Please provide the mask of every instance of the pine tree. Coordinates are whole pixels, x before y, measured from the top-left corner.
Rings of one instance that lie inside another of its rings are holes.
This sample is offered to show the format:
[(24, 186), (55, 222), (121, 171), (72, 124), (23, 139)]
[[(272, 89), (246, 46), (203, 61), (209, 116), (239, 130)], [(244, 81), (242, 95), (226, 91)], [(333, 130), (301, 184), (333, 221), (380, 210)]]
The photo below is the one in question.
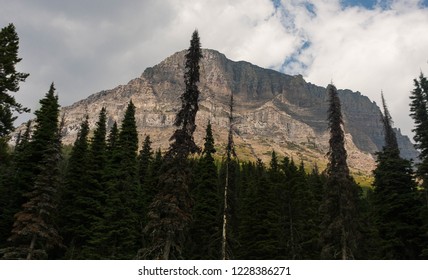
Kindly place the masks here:
[(149, 221), (144, 230), (149, 236), (150, 245), (140, 252), (140, 257), (144, 258), (163, 259), (178, 259), (182, 258), (182, 252), (185, 240), (185, 233), (191, 221), (191, 212), (192, 202), (189, 192), (190, 170), (187, 156), (200, 150), (193, 140), (193, 133), (196, 128), (195, 120), (198, 107), (199, 90), (197, 85), (199, 81), (199, 62), (202, 56), (198, 32), (195, 30), (192, 35), (190, 46), (185, 56), (185, 72), (184, 76), (185, 86), (185, 90), (181, 97), (182, 107), (178, 113), (174, 125), (178, 127), (171, 138), (172, 142), (166, 155), (159, 180), (158, 193), (149, 207)]
[(322, 247), (321, 256), (324, 259), (351, 259), (357, 257), (356, 244), (359, 235), (358, 230), (358, 187), (351, 176), (347, 163), (347, 153), (345, 147), (345, 140), (343, 128), (343, 120), (341, 110), (340, 100), (335, 86), (330, 85), (326, 88), (329, 96), (329, 104), (328, 119), (330, 134), (329, 144), (330, 148), (328, 155), (329, 159), (329, 163), (326, 171), (327, 175), (327, 180), (324, 193), (324, 199), (320, 209), (322, 215), (321, 234), (321, 243)]
[(99, 240), (103, 243), (109, 244), (104, 256), (110, 259), (134, 259), (140, 244), (138, 244), (141, 239), (139, 217), (137, 201), (140, 196), (140, 187), (138, 177), (137, 155), (138, 143), (138, 135), (136, 127), (135, 114), (135, 107), (131, 100), (128, 106), (116, 141), (114, 141), (115, 128), (113, 128), (109, 138), (111, 150), (111, 156), (106, 180), (108, 196), (106, 200), (106, 206), (104, 214), (104, 225), (106, 229), (106, 233), (104, 239)]
[(110, 259), (109, 251), (110, 247), (107, 235), (109, 222), (106, 218), (107, 204), (107, 199), (109, 195), (108, 180), (113, 178), (112, 175), (117, 166), (113, 164), (113, 152), (118, 149), (117, 145), (119, 132), (116, 121), (114, 122), (107, 136), (106, 117), (106, 113), (104, 108), (102, 108), (94, 135), (91, 142), (90, 153), (89, 160), (91, 164), (90, 169), (90, 185), (93, 191), (92, 197), (94, 201), (93, 207), (94, 213), (94, 221), (91, 227), (92, 234), (88, 242), (87, 252), (91, 259)]
[(17, 141), (14, 151), (9, 162), (2, 167), (0, 171), (1, 180), (0, 207), (0, 248), (7, 246), (7, 239), (10, 235), (14, 219), (14, 215), (21, 209), (21, 206), (27, 201), (23, 195), (31, 190), (31, 186), (27, 182), (31, 182), (33, 177), (32, 170), (29, 166), (31, 156), (30, 145), (30, 137), (31, 121), (28, 121), (27, 123), (25, 132), (19, 137), (19, 141)]
[(60, 127), (58, 123), (59, 109), (58, 98), (54, 95), (55, 89), (53, 83), (44, 99), (40, 101), (41, 107), (36, 113), (36, 128), (30, 147), (34, 165), (34, 184), (29, 193), (25, 194), (28, 200), (22, 206), (21, 211), (16, 214), (11, 236), (9, 239), (12, 243), (11, 247), (7, 249), (4, 258), (20, 258), (24, 257), (28, 259), (41, 258), (47, 258), (47, 249), (61, 245), (61, 239), (55, 225), (55, 220), (58, 203), (58, 191), (60, 187), (59, 168), (59, 163), (61, 159), (61, 154)]
[(248, 165), (249, 169), (250, 179), (249, 184), (246, 184), (241, 197), (242, 205), (240, 213), (239, 234), (239, 247), (237, 250), (237, 258), (242, 259), (276, 259), (278, 256), (278, 248), (277, 215), (274, 215), (275, 207), (273, 197), (274, 193), (272, 187), (269, 182), (265, 167), (262, 161), (258, 159), (255, 165)]
[(420, 152), (419, 158), (421, 162), (418, 165), (418, 170), (417, 172), (418, 176), (424, 179), (424, 185), (428, 179), (428, 112), (427, 108), (428, 96), (428, 81), (421, 72), (419, 80), (414, 79), (414, 83), (415, 87), (410, 97), (411, 101), (410, 108), (411, 113), (410, 116), (414, 119), (415, 127), (412, 131), (415, 133), (414, 138), (416, 144), (415, 146)]
[(118, 139), (119, 131), (117, 124), (117, 122), (114, 122), (109, 132), (107, 140), (107, 145), (106, 149), (107, 155), (110, 159), (112, 156), (113, 151), (116, 149)]
[(90, 167), (88, 158), (89, 156), (89, 148), (88, 141), (89, 127), (87, 115), (81, 126), (71, 152), (67, 167), (65, 182), (65, 187), (63, 192), (61, 212), (62, 233), (65, 243), (68, 248), (66, 257), (70, 259), (81, 259), (86, 257), (82, 251), (83, 247), (87, 244), (88, 240), (91, 235), (91, 225), (92, 221), (91, 208), (93, 207), (92, 202), (88, 196), (88, 186), (89, 176), (88, 171)]
[(144, 141), (142, 149), (139, 154), (138, 159), (139, 174), (140, 182), (141, 186), (145, 185), (148, 175), (149, 171), (149, 167), (151, 163), (153, 155), (153, 152), (151, 146), (152, 143), (149, 135), (147, 135)]
[(186, 61), (185, 64), (185, 75), (184, 73), (185, 90), (181, 97), (182, 107), (178, 113), (174, 125), (178, 128), (171, 137), (172, 142), (169, 152), (172, 156), (185, 159), (189, 155), (200, 151), (200, 148), (194, 143), (193, 134), (196, 128), (195, 119), (196, 121), (196, 115), (199, 108), (198, 103), (200, 93), (197, 85), (200, 78), (199, 68), (200, 69), (199, 63), (202, 56), (199, 34), (197, 30), (195, 30), (192, 35), (189, 48), (185, 56)]
[(91, 206), (89, 211), (91, 221), (89, 224), (89, 230), (90, 234), (83, 249), (84, 257), (91, 259), (99, 259), (103, 257), (97, 247), (97, 238), (103, 235), (103, 228), (98, 227), (103, 224), (103, 217), (105, 204), (107, 193), (105, 179), (107, 160), (106, 149), (107, 151), (106, 138), (107, 129), (106, 124), (106, 111), (104, 107), (100, 111), (99, 116), (93, 136), (90, 142), (88, 154), (88, 180), (86, 190), (88, 202), (89, 202)]
[(384, 112), (382, 118), (384, 128), (385, 144), (381, 152), (377, 152), (377, 167), (374, 171), (374, 175), (375, 179), (374, 184), (375, 188), (374, 193), (374, 208), (376, 215), (378, 233), (381, 241), (379, 253), (379, 258), (386, 259), (417, 259), (421, 252), (420, 248), (420, 230), (421, 222), (419, 219), (419, 211), (418, 202), (416, 198), (416, 184), (413, 179), (413, 174), (411, 162), (400, 157), (400, 152), (398, 146), (396, 137), (392, 127), (392, 119), (389, 112), (382, 93), (382, 100)]
[(220, 259), (221, 220), (219, 207), (221, 202), (218, 190), (218, 176), (213, 155), (216, 151), (214, 145), (214, 140), (212, 132), (211, 123), (208, 121), (203, 152), (203, 156), (196, 163), (194, 188), (190, 191), (194, 202), (193, 213), (193, 220), (189, 232), (189, 245), (187, 249), (187, 258), (194, 259)]
[[(25, 81), (29, 74), (17, 72), (15, 67), (22, 59), (18, 58), (19, 40), (14, 24), (10, 24), (0, 30), (0, 147), (4, 142), (4, 137), (8, 135), (14, 128), (13, 123), (16, 118), (12, 116), (14, 111), (20, 113), (25, 112), (29, 112), (29, 109), (16, 102), (15, 97), (10, 95), (9, 91), (13, 93), (19, 91), (19, 83)], [(0, 150), (0, 164), (3, 160), (2, 155)]]
[[(427, 106), (428, 98), (428, 80), (421, 72), (419, 79), (420, 80), (414, 79), (414, 83), (415, 87), (410, 96), (411, 101), (410, 108), (411, 113), (410, 115), (413, 119), (416, 127), (412, 130), (414, 133), (415, 147), (420, 151), (419, 158), (419, 163), (415, 166), (417, 167), (416, 174), (421, 181), (424, 193), (421, 200), (424, 202), (424, 206), (421, 210), (422, 213), (424, 234), (423, 240), (428, 240), (428, 110)], [(424, 258), (428, 256), (428, 242), (425, 242), (423, 253)]]

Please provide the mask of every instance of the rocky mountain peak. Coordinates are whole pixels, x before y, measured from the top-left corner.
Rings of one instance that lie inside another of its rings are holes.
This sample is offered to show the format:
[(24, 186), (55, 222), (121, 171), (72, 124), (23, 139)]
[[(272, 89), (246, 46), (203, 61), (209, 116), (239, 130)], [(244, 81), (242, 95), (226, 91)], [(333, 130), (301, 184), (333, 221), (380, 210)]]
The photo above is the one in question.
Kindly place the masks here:
[[(235, 139), (238, 155), (242, 158), (262, 158), (267, 163), (272, 150), (310, 165), (316, 162), (321, 166), (327, 161), (326, 154), (328, 150), (327, 112), (328, 102), (325, 88), (306, 82), (300, 75), (292, 76), (272, 70), (259, 67), (243, 61), (233, 62), (217, 51), (204, 49), (201, 65), (200, 98), (200, 110), (197, 115), (197, 126), (195, 140), (202, 146), (207, 121), (211, 121), (216, 142), (220, 156), (227, 140), (228, 114), (228, 102), (233, 92), (235, 101)], [(169, 145), (169, 139), (174, 129), (173, 124), (176, 113), (180, 107), (180, 96), (184, 89), (184, 50), (170, 56), (160, 63), (145, 70), (140, 77), (132, 80), (127, 84), (96, 93), (68, 107), (62, 109), (66, 117), (63, 143), (70, 144), (74, 142), (79, 126), (85, 115), (89, 116), (90, 127), (94, 128), (101, 108), (106, 107), (109, 127), (116, 121), (120, 123), (127, 105), (131, 98), (136, 107), (136, 118), (141, 142), (145, 135), (150, 135), (155, 149), (159, 147), (166, 149)], [(349, 164), (355, 171), (369, 174), (375, 165), (374, 154), (383, 146), (383, 136), (379, 107), (365, 96), (349, 90), (339, 90), (344, 118), (349, 160)], [(402, 155), (408, 158), (415, 158), (417, 153), (409, 139), (396, 130)]]

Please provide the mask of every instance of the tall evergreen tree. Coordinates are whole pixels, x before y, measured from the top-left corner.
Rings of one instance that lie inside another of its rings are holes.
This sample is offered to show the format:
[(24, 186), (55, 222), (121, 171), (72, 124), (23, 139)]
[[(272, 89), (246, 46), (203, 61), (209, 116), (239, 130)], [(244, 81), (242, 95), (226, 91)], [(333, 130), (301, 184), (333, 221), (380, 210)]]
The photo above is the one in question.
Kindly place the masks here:
[[(424, 192), (422, 200), (425, 206), (422, 210), (423, 224), (424, 234), (423, 239), (428, 240), (428, 110), (427, 106), (428, 102), (428, 80), (421, 72), (419, 79), (420, 80), (414, 79), (414, 85), (415, 87), (412, 92), (410, 97), (411, 101), (410, 108), (411, 113), (410, 115), (413, 119), (416, 127), (413, 129), (414, 135), (415, 147), (420, 151), (419, 158), (419, 163), (415, 166), (417, 166), (416, 174), (421, 181)], [(428, 245), (426, 241), (423, 250), (423, 254), (426, 258), (428, 255)]]
[(335, 86), (330, 84), (327, 88), (327, 93), (329, 97), (329, 104), (328, 119), (330, 134), (329, 144), (330, 148), (328, 155), (329, 159), (329, 163), (326, 171), (327, 175), (327, 180), (324, 192), (324, 199), (320, 209), (322, 215), (321, 234), (321, 243), (322, 247), (321, 256), (324, 259), (351, 259), (357, 257), (356, 247), (356, 243), (359, 236), (358, 229), (358, 187), (351, 176), (347, 163), (347, 153), (345, 147), (345, 138), (343, 128), (343, 117), (342, 117), (340, 100)]
[(415, 128), (411, 131), (415, 132), (414, 139), (416, 143), (416, 147), (420, 152), (419, 158), (421, 162), (418, 166), (417, 174), (424, 180), (424, 185), (427, 184), (428, 178), (428, 112), (427, 108), (428, 96), (428, 81), (426, 77), (421, 73), (419, 79), (420, 80), (414, 79), (414, 85), (415, 87), (412, 92), (410, 97), (411, 101), (410, 108), (411, 113), (410, 115), (414, 120), (415, 124)]
[(114, 122), (109, 132), (107, 139), (107, 144), (106, 149), (107, 155), (110, 159), (112, 156), (113, 152), (117, 147), (117, 143), (118, 139), (119, 131), (117, 124), (117, 122)]
[(374, 208), (376, 215), (378, 233), (381, 241), (379, 253), (379, 258), (392, 259), (417, 259), (421, 252), (420, 243), (420, 230), (421, 222), (419, 219), (419, 211), (418, 202), (416, 198), (416, 184), (413, 179), (413, 174), (411, 162), (400, 157), (400, 153), (397, 142), (396, 136), (392, 127), (392, 120), (382, 93), (382, 100), (384, 112), (382, 118), (384, 128), (385, 144), (381, 152), (377, 152), (377, 167), (374, 171), (374, 184), (375, 188), (374, 193)]
[(106, 151), (107, 147), (106, 142), (106, 135), (107, 131), (106, 122), (106, 109), (103, 107), (100, 112), (93, 135), (89, 143), (88, 152), (88, 168), (87, 172), (88, 180), (86, 183), (85, 194), (87, 203), (91, 206), (87, 208), (88, 221), (88, 227), (90, 234), (85, 241), (85, 243), (82, 247), (82, 251), (81, 258), (94, 259), (98, 259), (103, 258), (102, 252), (106, 252), (100, 249), (96, 246), (98, 238), (104, 234), (102, 225), (104, 220), (104, 210), (107, 193), (105, 181), (106, 174), (107, 156)]
[(141, 186), (145, 185), (148, 178), (147, 178), (149, 174), (149, 167), (151, 163), (153, 155), (153, 152), (151, 146), (152, 143), (148, 134), (145, 138), (142, 149), (139, 154), (138, 157), (138, 162), (139, 174), (140, 182)]
[[(104, 239), (99, 240), (101, 243), (108, 244), (105, 257), (111, 259), (134, 259), (140, 245), (141, 235), (139, 229), (139, 217), (137, 201), (140, 196), (140, 187), (138, 177), (137, 155), (138, 143), (138, 135), (136, 127), (135, 114), (135, 107), (131, 100), (128, 106), (116, 141), (114, 140), (114, 127), (110, 136), (111, 158), (109, 164), (106, 180), (108, 196), (106, 200), (106, 204), (104, 216), (104, 225), (106, 230)], [(113, 141), (115, 145), (111, 145)]]
[(91, 143), (89, 160), (91, 164), (89, 172), (90, 176), (89, 186), (93, 192), (92, 194), (94, 215), (93, 214), (94, 221), (91, 227), (92, 234), (88, 242), (87, 253), (91, 259), (110, 259), (110, 248), (108, 242), (107, 232), (109, 231), (108, 226), (109, 221), (106, 219), (107, 203), (107, 199), (109, 195), (108, 181), (112, 179), (117, 165), (113, 164), (113, 155), (115, 150), (119, 148), (117, 146), (119, 131), (116, 121), (114, 122), (107, 136), (106, 115), (105, 108), (102, 108)]
[(63, 234), (65, 244), (68, 248), (66, 257), (72, 259), (81, 259), (86, 257), (82, 251), (92, 233), (91, 232), (91, 217), (90, 210), (93, 205), (87, 194), (87, 190), (89, 178), (88, 170), (90, 166), (88, 161), (89, 151), (88, 141), (89, 127), (87, 115), (82, 123), (76, 139), (73, 146), (68, 163), (65, 181), (65, 185), (61, 202), (62, 205), (61, 212), (62, 236)]
[(283, 163), (283, 169), (285, 174), (283, 202), (285, 205), (284, 213), (281, 219), (286, 230), (287, 242), (286, 251), (289, 253), (287, 258), (294, 259), (315, 259), (319, 257), (316, 252), (318, 240), (318, 233), (319, 221), (318, 212), (319, 204), (316, 198), (315, 191), (308, 182), (308, 177), (305, 173), (303, 161), (298, 168), (293, 161), (286, 158)]
[(198, 104), (200, 91), (197, 85), (200, 79), (200, 74), (199, 72), (200, 68), (199, 64), (202, 54), (199, 35), (197, 30), (195, 30), (192, 35), (189, 48), (185, 56), (185, 75), (184, 73), (185, 91), (181, 96), (182, 106), (176, 117), (174, 125), (178, 128), (171, 137), (172, 143), (168, 153), (179, 158), (185, 158), (189, 155), (200, 151), (200, 148), (194, 143), (193, 134), (196, 128), (196, 115), (199, 108)]
[[(29, 74), (17, 72), (15, 67), (22, 59), (18, 57), (19, 43), (19, 39), (14, 24), (10, 24), (0, 30), (0, 146), (4, 140), (5, 141), (4, 137), (8, 135), (14, 128), (13, 123), (16, 118), (12, 116), (14, 111), (20, 113), (25, 112), (29, 112), (29, 109), (25, 108), (21, 104), (17, 103), (14, 96), (10, 95), (10, 93), (16, 93), (19, 89), (19, 83), (25, 81)], [(1, 151), (0, 152), (0, 163), (2, 162)]]
[(216, 151), (214, 145), (214, 140), (212, 132), (211, 123), (208, 121), (203, 152), (203, 156), (196, 162), (194, 188), (190, 191), (194, 202), (193, 213), (193, 220), (189, 232), (189, 239), (187, 251), (187, 258), (196, 259), (220, 259), (221, 222), (220, 211), (220, 205), (221, 203), (218, 188), (218, 176), (213, 155)]
[(55, 93), (54, 85), (52, 84), (44, 99), (40, 100), (41, 108), (35, 112), (36, 116), (36, 129), (31, 144), (31, 151), (34, 167), (34, 175), (33, 186), (30, 191), (25, 195), (28, 200), (22, 206), (21, 211), (16, 214), (11, 236), (9, 240), (12, 242), (12, 246), (8, 249), (4, 255), (5, 258), (20, 258), (24, 257), (28, 259), (41, 258), (47, 258), (47, 249), (61, 244), (61, 239), (55, 225), (55, 219), (58, 201), (58, 189), (60, 188), (59, 167), (59, 163), (61, 159), (61, 153), (60, 128), (58, 119), (59, 115), (59, 108), (58, 99)]
[(240, 213), (239, 234), (239, 246), (237, 252), (237, 258), (244, 259), (274, 259), (278, 258), (278, 245), (277, 225), (277, 217), (274, 213), (275, 209), (273, 198), (274, 193), (272, 187), (269, 183), (265, 166), (259, 158), (255, 165), (249, 165), (250, 169), (250, 183), (246, 185), (241, 197), (242, 205)]
[(31, 189), (29, 184), (33, 179), (32, 169), (29, 166), (31, 156), (30, 145), (30, 139), (31, 121), (28, 121), (27, 123), (25, 132), (19, 137), (10, 161), (1, 168), (0, 173), (0, 222), (0, 248), (1, 248), (7, 245), (7, 239), (10, 235), (14, 219), (14, 215), (21, 209), (21, 207), (26, 201), (24, 194), (29, 192)]
[(192, 35), (189, 48), (185, 56), (185, 72), (184, 76), (185, 90), (181, 97), (182, 107), (178, 113), (174, 125), (178, 127), (171, 138), (172, 142), (166, 155), (162, 170), (162, 174), (159, 180), (159, 191), (150, 206), (149, 213), (149, 221), (145, 228), (146, 233), (150, 236), (150, 245), (142, 251), (142, 258), (165, 259), (178, 259), (182, 258), (182, 252), (185, 239), (185, 232), (191, 220), (191, 210), (192, 204), (189, 192), (190, 171), (187, 157), (191, 154), (200, 151), (199, 147), (194, 143), (193, 134), (196, 128), (195, 120), (198, 107), (199, 90), (197, 85), (199, 81), (199, 62), (202, 56), (198, 32), (195, 30)]

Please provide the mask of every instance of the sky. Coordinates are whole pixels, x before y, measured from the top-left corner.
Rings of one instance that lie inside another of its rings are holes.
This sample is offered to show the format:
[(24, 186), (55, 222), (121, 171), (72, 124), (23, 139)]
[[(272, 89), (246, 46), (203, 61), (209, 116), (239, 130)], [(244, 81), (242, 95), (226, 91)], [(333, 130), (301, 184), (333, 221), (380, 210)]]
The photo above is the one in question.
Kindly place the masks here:
[[(380, 94), (382, 90), (396, 126), (409, 136), (414, 124), (409, 115), (409, 96), (413, 86), (413, 80), (422, 72), (428, 75), (428, 0), (215, 0), (90, 0), (59, 1), (55, 0), (0, 0), (0, 28), (14, 22), (20, 41), (19, 55), (23, 60), (16, 66), (20, 72), (31, 73), (25, 83), (21, 83), (21, 90), (15, 95), (18, 102), (34, 110), (38, 108), (38, 102), (48, 90), (51, 82), (55, 83), (61, 106), (66, 106), (102, 90), (111, 89), (141, 75), (146, 68), (154, 65), (176, 52), (188, 48), (191, 35), (194, 29), (198, 29), (202, 47), (218, 50), (234, 61), (244, 60), (260, 66), (292, 75), (300, 74), (309, 82), (326, 87), (332, 80), (337, 88), (358, 91), (380, 105)], [(23, 121), (32, 115), (19, 116), (18, 121)]]

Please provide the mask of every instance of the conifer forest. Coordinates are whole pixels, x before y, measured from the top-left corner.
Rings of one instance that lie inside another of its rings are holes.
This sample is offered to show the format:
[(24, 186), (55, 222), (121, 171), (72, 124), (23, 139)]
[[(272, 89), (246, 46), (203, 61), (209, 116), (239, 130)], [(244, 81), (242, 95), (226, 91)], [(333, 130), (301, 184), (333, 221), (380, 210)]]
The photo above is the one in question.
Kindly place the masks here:
[(201, 47), (198, 31), (193, 32), (185, 57), (184, 90), (181, 94), (181, 104), (175, 119), (175, 132), (171, 135), (169, 149), (162, 151), (152, 149), (153, 138), (138, 139), (134, 104), (130, 99), (121, 124), (107, 125), (107, 111), (101, 109), (95, 131), (90, 131), (88, 121), (83, 115), (78, 135), (72, 146), (62, 144), (61, 133), (64, 118), (61, 114), (59, 100), (54, 83), (50, 85), (35, 114), (35, 118), (27, 123), (27, 129), (18, 135), (16, 143), (10, 141), (16, 114), (30, 111), (15, 100), (14, 94), (19, 94), (19, 84), (24, 82), (30, 74), (17, 72), (16, 66), (21, 60), (18, 53), (19, 39), (13, 23), (0, 30), (0, 259), (164, 259), (201, 259), (205, 260), (252, 259), (268, 260), (275, 259), (311, 260), (322, 259), (428, 259), (428, 79), (422, 74), (413, 80), (414, 88), (409, 97), (410, 114), (414, 122), (414, 143), (421, 156), (414, 162), (401, 157), (386, 100), (382, 94), (383, 149), (377, 152), (377, 166), (372, 175), (374, 179), (371, 186), (361, 187), (353, 178), (347, 163), (340, 96), (332, 83), (327, 88), (329, 108), (325, 115), (330, 133), (328, 163), (325, 171), (284, 156), (280, 158), (274, 150), (268, 163), (258, 159), (242, 161), (234, 146), (234, 98), (230, 96), (228, 141), (223, 153), (217, 152), (211, 124), (206, 123), (203, 147), (194, 142), (195, 121), (198, 111)]

